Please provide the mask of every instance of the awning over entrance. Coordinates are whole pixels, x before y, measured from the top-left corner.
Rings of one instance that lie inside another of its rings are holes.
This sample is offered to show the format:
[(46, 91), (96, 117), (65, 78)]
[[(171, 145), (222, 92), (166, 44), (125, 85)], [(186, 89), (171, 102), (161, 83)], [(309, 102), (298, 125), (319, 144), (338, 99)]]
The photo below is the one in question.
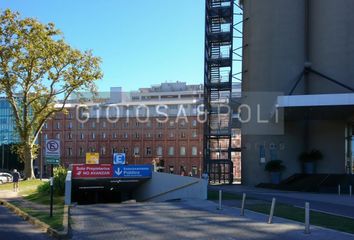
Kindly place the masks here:
[(284, 114), (285, 120), (292, 120), (300, 119), (325, 120), (354, 120), (354, 93), (348, 93), (344, 94), (320, 94), (302, 95), (298, 95), (278, 96), (276, 105), (275, 106), (279, 109), (284, 109)]
[(277, 107), (281, 107), (285, 108), (290, 107), (308, 107), (331, 106), (354, 106), (354, 93), (349, 93), (345, 94), (322, 94), (302, 95), (280, 96), (278, 96), (277, 103)]

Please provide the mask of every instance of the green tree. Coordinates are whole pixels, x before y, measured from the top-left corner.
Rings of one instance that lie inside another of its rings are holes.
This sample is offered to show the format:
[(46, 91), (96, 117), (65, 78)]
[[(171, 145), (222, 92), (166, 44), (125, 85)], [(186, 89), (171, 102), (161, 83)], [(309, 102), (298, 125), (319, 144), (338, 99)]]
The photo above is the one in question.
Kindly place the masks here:
[(16, 126), (20, 139), (20, 143), (16, 148), (24, 163), (25, 167), (24, 171), (26, 178), (34, 178), (33, 167), (33, 160), (36, 156), (37, 149), (36, 140), (46, 120), (56, 113), (65, 111), (65, 104), (70, 95), (75, 91), (96, 91), (95, 81), (102, 78), (102, 73), (100, 67), (100, 58), (93, 56), (91, 51), (82, 52), (73, 48), (64, 41), (62, 33), (55, 27), (53, 23), (43, 24), (32, 18), (21, 18), (19, 14), (6, 9), (0, 16), (0, 93), (5, 94), (13, 110)]

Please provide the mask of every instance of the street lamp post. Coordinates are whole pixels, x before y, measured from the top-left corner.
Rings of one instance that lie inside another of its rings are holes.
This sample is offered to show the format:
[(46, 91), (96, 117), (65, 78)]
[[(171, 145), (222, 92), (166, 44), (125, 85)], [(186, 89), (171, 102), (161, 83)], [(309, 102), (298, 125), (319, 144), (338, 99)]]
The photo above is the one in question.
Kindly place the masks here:
[(2, 146), (2, 168), (1, 168), (3, 171), (4, 159), (4, 144), (5, 144), (3, 141)]
[(2, 166), (1, 164), (2, 168), (3, 170), (4, 168), (4, 149), (5, 141), (7, 141), (7, 139), (4, 135), (2, 145)]

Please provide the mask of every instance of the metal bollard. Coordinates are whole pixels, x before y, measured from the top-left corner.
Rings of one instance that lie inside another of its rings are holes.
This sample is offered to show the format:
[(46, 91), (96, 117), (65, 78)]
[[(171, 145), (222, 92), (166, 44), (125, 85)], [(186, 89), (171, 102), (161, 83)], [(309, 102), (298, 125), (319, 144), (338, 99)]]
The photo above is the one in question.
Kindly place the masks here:
[(349, 188), (349, 196), (352, 197), (352, 185), (350, 185)]
[(218, 210), (222, 210), (222, 190), (219, 190), (219, 201)]
[(246, 199), (246, 193), (243, 193), (242, 202), (241, 208), (241, 212), (240, 215), (243, 216), (244, 216), (245, 201)]
[(270, 212), (269, 218), (268, 220), (268, 224), (272, 224), (272, 223), (274, 212), (276, 200), (276, 198), (273, 198), (272, 201)]
[(339, 183), (338, 188), (338, 195), (341, 195), (341, 185)]
[(310, 234), (310, 204), (311, 203), (307, 202), (305, 204), (305, 234)]

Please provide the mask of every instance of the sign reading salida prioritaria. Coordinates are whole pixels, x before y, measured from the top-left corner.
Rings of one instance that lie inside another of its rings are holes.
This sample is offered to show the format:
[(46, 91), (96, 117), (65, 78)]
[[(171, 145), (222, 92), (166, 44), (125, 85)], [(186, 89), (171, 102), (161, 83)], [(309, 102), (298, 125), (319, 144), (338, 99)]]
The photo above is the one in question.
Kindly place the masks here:
[(73, 179), (74, 178), (111, 178), (113, 175), (113, 169), (111, 164), (79, 164), (77, 165), (73, 165), (72, 172)]

